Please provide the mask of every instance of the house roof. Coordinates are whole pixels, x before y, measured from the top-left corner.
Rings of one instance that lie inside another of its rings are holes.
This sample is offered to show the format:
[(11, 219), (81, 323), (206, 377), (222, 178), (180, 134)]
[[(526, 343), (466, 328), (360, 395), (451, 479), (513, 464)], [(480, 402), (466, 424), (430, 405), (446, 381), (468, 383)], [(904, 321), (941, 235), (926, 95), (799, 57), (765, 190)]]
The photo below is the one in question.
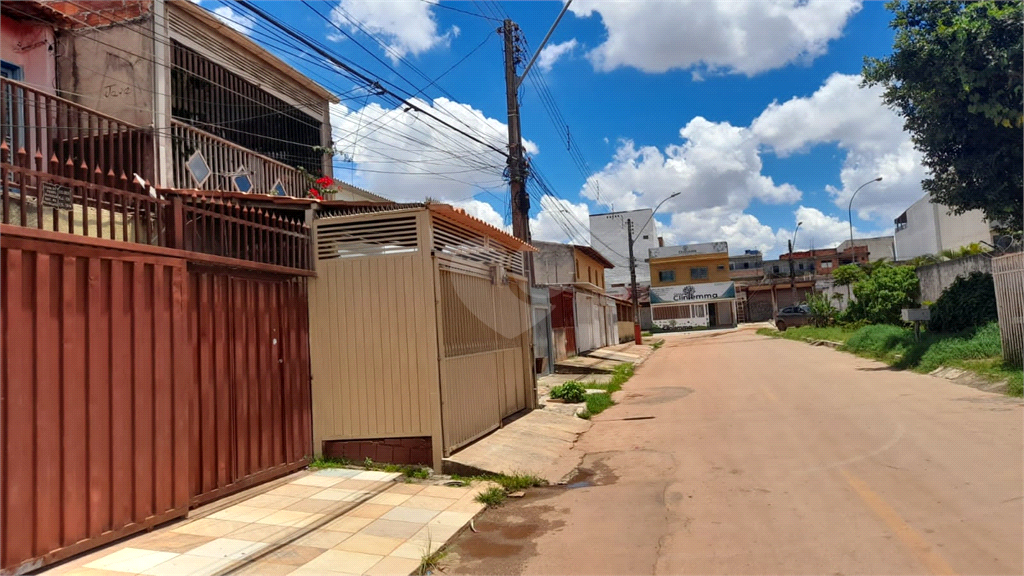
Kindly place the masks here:
[(249, 52), (316, 95), (332, 103), (341, 102), (338, 97), (292, 67), (244, 35), (231, 28), (219, 20), (207, 10), (187, 0), (172, 1), (167, 4), (181, 10), (198, 19), (243, 49)]
[(573, 247), (595, 260), (605, 268), (610, 269), (616, 266), (606, 258), (599, 252), (590, 246), (584, 245), (578, 245), (572, 244)]
[(320, 203), (316, 218), (324, 218), (371, 213), (379, 213), (411, 209), (426, 209), (433, 213), (453, 221), (469, 229), (474, 230), (496, 241), (511, 250), (529, 252), (537, 251), (535, 247), (482, 220), (471, 215), (464, 210), (447, 204), (433, 203), (385, 203), (363, 202), (329, 201)]

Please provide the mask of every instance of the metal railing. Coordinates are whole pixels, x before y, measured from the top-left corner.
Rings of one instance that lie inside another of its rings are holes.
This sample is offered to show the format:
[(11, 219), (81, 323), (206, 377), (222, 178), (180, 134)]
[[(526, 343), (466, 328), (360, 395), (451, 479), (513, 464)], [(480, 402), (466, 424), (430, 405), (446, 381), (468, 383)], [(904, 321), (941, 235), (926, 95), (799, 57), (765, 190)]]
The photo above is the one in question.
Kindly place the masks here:
[[(173, 160), (173, 188), (183, 189), (236, 191), (299, 197), (305, 197), (309, 188), (308, 178), (297, 169), (176, 120), (171, 119), (171, 131)], [(201, 180), (197, 179), (188, 168), (189, 162), (198, 151), (209, 170), (209, 175)], [(246, 176), (251, 184), (251, 190), (244, 189), (244, 182), (236, 179)]]
[(20, 167), (86, 181), (91, 183), (124, 190), (132, 190), (134, 173), (149, 181), (153, 181), (152, 135), (149, 131), (100, 113), (75, 103), (43, 92), (20, 82), (4, 78), (0, 82), (0, 145), (9, 153), (4, 161)]

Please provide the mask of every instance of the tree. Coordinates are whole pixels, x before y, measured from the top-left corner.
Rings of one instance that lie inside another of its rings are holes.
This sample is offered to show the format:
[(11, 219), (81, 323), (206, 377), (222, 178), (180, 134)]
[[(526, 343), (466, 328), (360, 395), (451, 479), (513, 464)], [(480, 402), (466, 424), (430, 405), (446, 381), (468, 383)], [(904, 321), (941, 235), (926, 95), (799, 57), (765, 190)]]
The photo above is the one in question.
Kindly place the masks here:
[(866, 58), (863, 70), (864, 84), (884, 86), (884, 101), (904, 118), (904, 123), (931, 174), (921, 185), (935, 201), (958, 213), (981, 208), (989, 221), (1011, 231), (1021, 231), (1024, 214), (1022, 203), (1024, 140), (1022, 136), (1024, 97), (1024, 10), (1022, 1), (939, 2), (912, 0), (890, 2), (887, 6), (895, 15), (890, 25), (896, 32), (893, 54), (882, 59)]
[(837, 286), (846, 286), (851, 285), (864, 278), (866, 274), (862, 268), (856, 264), (846, 264), (836, 268), (832, 273), (833, 283)]
[(853, 286), (853, 292), (857, 300), (851, 303), (849, 310), (851, 319), (860, 320), (862, 319), (874, 324), (902, 324), (901, 310), (911, 306), (919, 295), (919, 281), (914, 269), (908, 266), (896, 266), (886, 265), (874, 269), (870, 275), (856, 282)]

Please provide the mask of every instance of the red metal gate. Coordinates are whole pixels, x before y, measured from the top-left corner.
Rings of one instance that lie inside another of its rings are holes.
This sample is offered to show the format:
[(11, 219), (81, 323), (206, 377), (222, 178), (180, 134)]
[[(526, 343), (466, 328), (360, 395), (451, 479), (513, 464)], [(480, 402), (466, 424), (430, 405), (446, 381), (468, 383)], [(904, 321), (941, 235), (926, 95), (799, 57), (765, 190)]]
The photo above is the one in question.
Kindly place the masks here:
[(192, 453), (191, 493), (193, 506), (305, 466), (312, 456), (306, 279), (216, 271), (199, 268), (190, 271), (191, 294), (189, 316), (189, 334), (195, 355), (191, 437)]
[(185, 308), (187, 273), (183, 260), (137, 251), (127, 242), (114, 249), (91, 245), (20, 237), (6, 227), (0, 252), (0, 290), (2, 294), (2, 375), (0, 379), (0, 421), (2, 425), (2, 466), (0, 508), (0, 565), (7, 571), (23, 570), (66, 557), (169, 519), (185, 515), (189, 506), (188, 463), (188, 405), (191, 353), (187, 346)]
[(550, 288), (552, 330), (562, 330), (565, 335), (565, 353), (570, 356), (577, 354), (575, 327), (576, 323), (575, 319), (573, 291), (568, 289)]

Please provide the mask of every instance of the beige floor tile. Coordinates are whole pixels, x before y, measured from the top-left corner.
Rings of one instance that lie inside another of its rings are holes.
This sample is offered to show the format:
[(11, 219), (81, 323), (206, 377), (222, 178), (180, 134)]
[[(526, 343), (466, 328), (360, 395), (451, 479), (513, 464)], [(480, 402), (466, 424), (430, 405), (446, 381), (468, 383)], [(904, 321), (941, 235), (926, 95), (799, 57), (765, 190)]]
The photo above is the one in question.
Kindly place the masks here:
[[(90, 568), (85, 568), (81, 566), (78, 566), (65, 573), (74, 576), (128, 576), (130, 573)], [(49, 576), (51, 574), (56, 574), (48, 569), (47, 571), (39, 572), (37, 574)]]
[(293, 541), (292, 544), (297, 545), (313, 547), (324, 550), (333, 548), (352, 535), (352, 532), (340, 531), (335, 531), (327, 529), (318, 529), (307, 534)]
[(291, 482), (290, 485), (324, 487), (324, 488), (333, 486), (341, 482), (345, 478), (316, 475), (309, 475), (297, 479)]
[(361, 576), (357, 574), (334, 571), (321, 567), (310, 567), (302, 566), (287, 574), (290, 576)]
[(464, 512), (442, 511), (435, 517), (428, 522), (428, 526), (438, 525), (443, 526), (448, 526), (461, 527), (467, 523), (476, 515), (474, 513)]
[(202, 518), (173, 528), (172, 532), (197, 535), (201, 536), (220, 537), (246, 526), (247, 523), (207, 518)]
[(379, 481), (392, 481), (399, 477), (402, 474), (395, 472), (371, 471), (366, 471), (358, 474), (352, 479), (356, 480)]
[(148, 576), (208, 576), (215, 574), (231, 564), (230, 560), (184, 554), (160, 564), (142, 573)]
[(438, 511), (444, 510), (457, 502), (457, 500), (446, 498), (441, 498), (421, 495), (411, 497), (402, 504), (402, 506), (412, 508), (419, 508)]
[(420, 493), (425, 487), (424, 485), (407, 483), (395, 483), (393, 486), (389, 487), (388, 492), (392, 493), (414, 495)]
[(420, 523), (416, 523), (381, 519), (377, 519), (358, 532), (360, 533), (386, 537), (406, 539), (411, 537), (422, 529), (424, 525)]
[(271, 514), (275, 510), (267, 508), (261, 508), (241, 504), (232, 506), (209, 515), (208, 518), (241, 522), (251, 523)]
[(369, 554), (386, 555), (405, 542), (405, 538), (396, 538), (377, 536), (364, 533), (357, 533), (339, 544), (332, 549), (337, 550), (342, 550)]
[(244, 563), (231, 572), (232, 576), (285, 576), (295, 570), (295, 566), (275, 563), (260, 560), (250, 563)]
[(361, 504), (346, 515), (357, 517), (360, 517), (376, 519), (389, 512), (394, 508), (391, 506), (376, 504)]
[(465, 512), (474, 514), (474, 515), (485, 508), (484, 504), (471, 500), (467, 500), (463, 499), (456, 502), (447, 508), (446, 511), (455, 512)]
[(315, 494), (308, 497), (309, 500), (342, 501), (354, 501), (359, 499), (368, 495), (367, 493), (360, 491), (335, 488), (328, 488), (320, 491)]
[(425, 496), (445, 498), (457, 500), (469, 493), (469, 489), (462, 487), (434, 486), (426, 486), (420, 493), (420, 495)]
[(230, 533), (225, 536), (235, 539), (259, 542), (272, 543), (283, 540), (295, 532), (297, 528), (255, 523), (257, 524), (249, 524), (237, 530)]
[(459, 526), (452, 526), (428, 525), (409, 538), (409, 541), (422, 541), (439, 542), (443, 544), (462, 528)]
[(375, 520), (375, 518), (354, 516), (347, 514), (346, 515), (324, 526), (323, 529), (330, 531), (336, 531), (340, 532), (353, 533), (357, 532)]
[(258, 523), (290, 527), (303, 527), (315, 521), (323, 516), (322, 514), (317, 514), (288, 510), (279, 510), (259, 520)]
[(318, 513), (323, 512), (336, 505), (333, 501), (326, 500), (304, 499), (284, 509), (286, 510), (313, 513)]
[(260, 560), (274, 563), (290, 565), (294, 567), (302, 566), (322, 554), (325, 550), (321, 548), (300, 545), (288, 544), (261, 556)]
[(440, 513), (436, 510), (398, 506), (389, 511), (381, 516), (383, 519), (425, 524), (435, 517)]
[(364, 490), (375, 491), (382, 490), (390, 484), (377, 481), (350, 479), (343, 479), (343, 481), (336, 485), (332, 486), (332, 488), (350, 490)]
[(404, 558), (393, 556), (389, 556), (384, 558), (365, 573), (368, 576), (407, 576), (417, 570), (420, 564), (420, 559), (414, 559)]
[(194, 548), (213, 540), (214, 536), (203, 536), (191, 534), (174, 532), (170, 530), (160, 530), (132, 539), (132, 544), (140, 548), (167, 552), (184, 553)]
[(140, 573), (178, 556), (180, 554), (128, 547), (112, 552), (94, 560), (83, 566), (87, 568), (92, 568), (119, 572)]
[(328, 550), (308, 563), (300, 567), (300, 570), (322, 570), (347, 574), (361, 574), (372, 567), (384, 557), (380, 555), (375, 555), (356, 552), (337, 550)]
[(312, 486), (292, 484), (285, 484), (267, 492), (266, 494), (278, 496), (288, 496), (301, 498), (305, 498), (323, 489), (321, 486)]
[(187, 554), (191, 555), (232, 560), (240, 560), (254, 555), (269, 545), (265, 543), (231, 538), (219, 538), (194, 549)]
[(240, 504), (247, 506), (263, 508), (269, 508), (278, 510), (283, 509), (298, 502), (301, 498), (290, 496), (279, 495), (261, 494), (243, 502)]
[(370, 504), (399, 505), (409, 499), (410, 499), (411, 495), (394, 493), (389, 492), (382, 493), (375, 496), (367, 501)]
[(416, 560), (417, 562), (421, 561), (424, 556), (440, 548), (443, 543), (431, 543), (429, 551), (427, 542), (417, 541), (410, 541), (401, 545), (391, 552), (390, 556)]

